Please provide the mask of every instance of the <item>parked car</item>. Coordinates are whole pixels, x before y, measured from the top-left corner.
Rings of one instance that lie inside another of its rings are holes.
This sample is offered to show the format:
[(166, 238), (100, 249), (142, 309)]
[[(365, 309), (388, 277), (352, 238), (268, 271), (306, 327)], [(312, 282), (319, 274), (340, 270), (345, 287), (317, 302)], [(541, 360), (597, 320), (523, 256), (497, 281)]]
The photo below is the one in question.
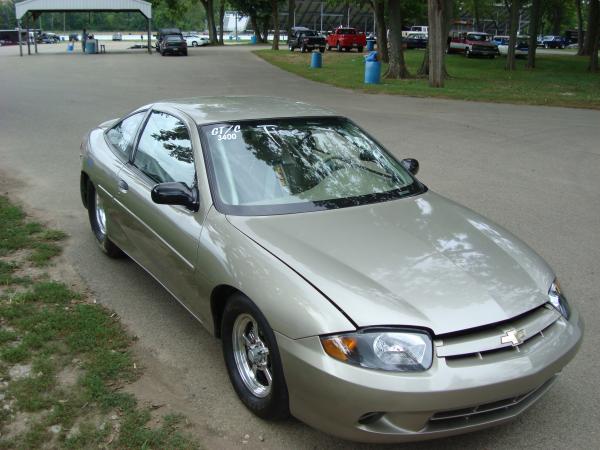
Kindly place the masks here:
[(544, 36), (542, 40), (542, 44), (544, 48), (548, 49), (549, 48), (556, 48), (561, 49), (565, 48), (565, 44), (563, 38), (560, 36)]
[(448, 53), (459, 52), (464, 53), (465, 57), (480, 56), (486, 57), (494, 59), (498, 52), (497, 46), (490, 41), (490, 35), (486, 33), (474, 32), (451, 32), (449, 38), (448, 49)]
[(176, 54), (186, 56), (188, 55), (187, 44), (185, 39), (180, 35), (174, 34), (172, 35), (166, 35), (161, 41), (159, 45), (159, 53), (163, 56), (170, 54)]
[(428, 35), (424, 33), (420, 32), (414, 32), (408, 34), (403, 40), (407, 49), (414, 49), (427, 48), (428, 40)]
[(53, 44), (59, 42), (60, 42), (60, 38), (57, 34), (49, 32), (44, 32), (39, 34), (38, 33), (37, 38), (38, 42), (48, 44)]
[(123, 40), (122, 33), (118, 32), (112, 35), (112, 41), (121, 41)]
[[(526, 36), (519, 36), (516, 43), (515, 48), (515, 56), (518, 57), (523, 56), (527, 56), (529, 47), (528, 40), (529, 38)], [(500, 55), (505, 56), (508, 54), (509, 44), (508, 38), (505, 42), (497, 46)]]
[(360, 53), (366, 45), (366, 36), (364, 33), (360, 32), (353, 28), (345, 28), (341, 27), (336, 29), (333, 33), (327, 36), (326, 43), (326, 48), (329, 50), (335, 49), (340, 52), (343, 50), (349, 51), (355, 49)]
[[(580, 346), (583, 330), (579, 312), (568, 303), (549, 265), (522, 241), (492, 221), (431, 191), (415, 177), (420, 166), (415, 159), (397, 159), (352, 121), (324, 109), (298, 101), (261, 97), (216, 97), (166, 101), (142, 106), (120, 119), (108, 121), (91, 130), (82, 142), (80, 189), (95, 241), (108, 256), (126, 255), (146, 270), (222, 343), (226, 368), (236, 393), (249, 410), (264, 419), (283, 418), (290, 414), (322, 431), (351, 440), (387, 443), (450, 436), (504, 423), (520, 415), (545, 394)], [(559, 403), (544, 403), (558, 416), (565, 412)], [(197, 348), (199, 359), (208, 350)]]
[(156, 36), (156, 43), (155, 43), (157, 51), (159, 51), (161, 42), (166, 38), (166, 36), (174, 35), (179, 36), (183, 39), (183, 35), (180, 29), (176, 28), (162, 28), (164, 29), (159, 29), (159, 31), (157, 35)]
[(210, 41), (208, 37), (206, 36), (202, 36), (198, 34), (184, 34), (183, 36), (186, 42), (188, 47), (193, 46), (191, 47), (195, 47), (209, 45)]
[(317, 49), (322, 53), (325, 51), (326, 39), (316, 31), (305, 28), (296, 27), (292, 29), (292, 33), (288, 41), (288, 47), (290, 51), (294, 51), (297, 47), (302, 52), (310, 51)]
[(79, 35), (75, 33), (73, 33), (69, 35), (69, 41), (79, 41)]

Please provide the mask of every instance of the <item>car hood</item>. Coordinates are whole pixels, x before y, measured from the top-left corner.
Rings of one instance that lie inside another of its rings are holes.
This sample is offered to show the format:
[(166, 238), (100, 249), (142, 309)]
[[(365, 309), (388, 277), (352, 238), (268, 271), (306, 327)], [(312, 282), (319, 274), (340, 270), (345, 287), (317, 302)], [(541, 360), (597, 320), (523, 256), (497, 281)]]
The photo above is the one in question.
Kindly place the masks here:
[(423, 195), (370, 205), (307, 213), (260, 217), (228, 216), (229, 221), (242, 232), (273, 254), (311, 283), (341, 309), (360, 327), (390, 325), (426, 327), (438, 335), (485, 325), (509, 319), (547, 302), (547, 292), (554, 275), (546, 263), (526, 245), (504, 229), (468, 209), (429, 191)]

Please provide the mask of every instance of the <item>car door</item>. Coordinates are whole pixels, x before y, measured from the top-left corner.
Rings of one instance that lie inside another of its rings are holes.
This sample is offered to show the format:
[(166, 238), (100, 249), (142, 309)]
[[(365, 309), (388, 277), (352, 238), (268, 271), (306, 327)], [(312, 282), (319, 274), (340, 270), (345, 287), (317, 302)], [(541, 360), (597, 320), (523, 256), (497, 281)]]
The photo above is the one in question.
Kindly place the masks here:
[(182, 206), (155, 204), (151, 198), (151, 190), (156, 184), (166, 182), (183, 182), (191, 188), (195, 186), (197, 180), (194, 150), (190, 130), (197, 135), (197, 131), (188, 126), (184, 120), (175, 113), (154, 109), (149, 113), (144, 126), (138, 137), (136, 147), (129, 163), (124, 165), (119, 175), (119, 189), (115, 203), (121, 210), (118, 221), (127, 237), (125, 251), (151, 274), (180, 301), (187, 305), (191, 304), (197, 292), (194, 276), (198, 245), (203, 221), (209, 205), (204, 205), (197, 213)]
[(105, 212), (110, 219), (108, 232), (111, 240), (120, 247), (126, 240), (124, 233), (118, 223), (113, 220), (119, 213), (115, 206), (114, 199), (119, 191), (119, 180), (118, 175), (124, 165), (128, 162), (134, 148), (136, 137), (147, 114), (147, 110), (139, 110), (128, 115), (108, 129), (99, 139), (104, 140), (99, 144), (107, 146), (110, 150), (97, 155), (103, 158), (97, 158), (92, 165), (88, 160), (87, 164), (98, 194), (103, 202)]

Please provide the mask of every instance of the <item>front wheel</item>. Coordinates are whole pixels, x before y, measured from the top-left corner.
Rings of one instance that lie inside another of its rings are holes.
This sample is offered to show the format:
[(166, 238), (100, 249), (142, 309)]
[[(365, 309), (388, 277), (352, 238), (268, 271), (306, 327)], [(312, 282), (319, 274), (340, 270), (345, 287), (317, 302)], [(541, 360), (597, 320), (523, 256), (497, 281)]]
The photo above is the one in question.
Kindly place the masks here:
[(192, 42), (192, 47), (197, 47), (198, 45), (199, 44), (195, 41)]
[(305, 53), (306, 52), (306, 48), (304, 44), (302, 44), (300, 48), (301, 53)]
[(325, 48), (324, 47), (320, 47), (319, 49), (320, 53), (324, 53), (325, 52)]
[(342, 48), (339, 42), (338, 42), (336, 46), (337, 51), (340, 52), (342, 51)]
[(89, 219), (92, 231), (101, 250), (107, 255), (112, 258), (117, 258), (123, 256), (123, 252), (108, 238), (107, 231), (107, 216), (105, 211), (103, 198), (100, 196), (92, 183), (88, 180), (87, 191), (87, 202)]
[(274, 334), (266, 319), (254, 303), (247, 297), (241, 294), (234, 294), (228, 301), (224, 311), (221, 332), (225, 362), (231, 382), (240, 399), (248, 409), (258, 416), (264, 419), (283, 419), (289, 415), (289, 406), (288, 393), (279, 352)]
[(357, 49), (359, 53), (362, 53), (363, 51), (363, 47), (361, 46), (360, 45)]

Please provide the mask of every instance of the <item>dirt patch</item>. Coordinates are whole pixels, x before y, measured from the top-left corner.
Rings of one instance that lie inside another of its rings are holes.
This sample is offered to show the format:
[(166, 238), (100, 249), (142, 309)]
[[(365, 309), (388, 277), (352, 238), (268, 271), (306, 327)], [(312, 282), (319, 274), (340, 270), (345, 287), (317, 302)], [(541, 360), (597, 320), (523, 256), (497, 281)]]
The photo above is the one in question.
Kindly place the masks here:
[(23, 379), (31, 376), (31, 372), (32, 368), (31, 364), (27, 364), (21, 365), (17, 364), (10, 367), (9, 372), (10, 379), (13, 381)]
[(56, 379), (59, 384), (63, 387), (67, 388), (71, 386), (75, 385), (79, 378), (82, 373), (82, 371), (79, 367), (70, 365), (64, 368), (56, 375)]

